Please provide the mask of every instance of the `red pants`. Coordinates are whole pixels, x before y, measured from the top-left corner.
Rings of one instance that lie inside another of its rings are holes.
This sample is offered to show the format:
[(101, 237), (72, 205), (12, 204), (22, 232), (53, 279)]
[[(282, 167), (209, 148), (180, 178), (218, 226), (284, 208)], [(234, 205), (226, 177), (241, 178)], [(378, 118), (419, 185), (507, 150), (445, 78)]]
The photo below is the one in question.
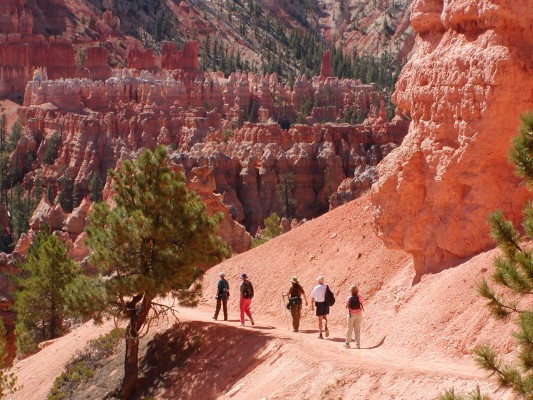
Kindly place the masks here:
[(250, 310), (251, 302), (252, 299), (241, 297), (240, 304), (240, 319), (242, 324), (244, 324), (244, 316), (245, 314), (249, 317), (250, 321), (253, 321), (252, 315)]

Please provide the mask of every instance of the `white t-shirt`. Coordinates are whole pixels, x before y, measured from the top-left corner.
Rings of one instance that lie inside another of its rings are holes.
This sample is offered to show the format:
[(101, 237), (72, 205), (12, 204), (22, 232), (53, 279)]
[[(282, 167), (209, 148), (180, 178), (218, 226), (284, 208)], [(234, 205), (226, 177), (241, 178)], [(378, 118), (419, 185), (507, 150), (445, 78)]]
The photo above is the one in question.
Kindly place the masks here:
[(325, 296), (327, 288), (327, 285), (323, 284), (321, 285), (319, 284), (313, 288), (310, 296), (315, 299), (316, 302), (324, 302), (325, 300)]

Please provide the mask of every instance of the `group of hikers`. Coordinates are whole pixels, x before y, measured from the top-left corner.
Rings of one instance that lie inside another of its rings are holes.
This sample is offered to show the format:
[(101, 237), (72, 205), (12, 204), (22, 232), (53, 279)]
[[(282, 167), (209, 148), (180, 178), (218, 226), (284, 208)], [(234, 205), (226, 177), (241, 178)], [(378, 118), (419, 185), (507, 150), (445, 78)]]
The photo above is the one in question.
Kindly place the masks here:
[[(310, 293), (311, 307), (318, 319), (319, 333), (319, 338), (323, 340), (323, 331), (326, 338), (329, 336), (328, 322), (329, 308), (335, 301), (329, 286), (325, 284), (323, 276), (317, 276), (317, 284)], [(360, 349), (360, 334), (362, 315), (364, 309), (363, 300), (356, 285), (352, 285), (349, 289), (349, 293), (344, 303), (347, 314), (347, 329), (344, 347), (350, 348), (353, 333), (355, 339), (356, 347)], [(287, 298), (287, 308), (291, 311), (293, 331), (298, 333), (302, 310), (302, 302), (305, 301), (305, 305), (309, 305), (305, 290), (294, 275), (291, 279), (291, 285), (287, 292), (282, 292), (282, 296)], [(242, 281), (240, 288), (240, 325), (245, 326), (245, 314), (249, 319), (251, 326), (255, 324), (250, 309), (254, 291), (253, 286), (247, 275), (244, 273), (240, 276)], [(215, 314), (212, 319), (217, 320), (222, 307), (224, 320), (228, 320), (227, 304), (230, 294), (230, 288), (224, 272), (219, 272), (219, 280), (217, 285)]]

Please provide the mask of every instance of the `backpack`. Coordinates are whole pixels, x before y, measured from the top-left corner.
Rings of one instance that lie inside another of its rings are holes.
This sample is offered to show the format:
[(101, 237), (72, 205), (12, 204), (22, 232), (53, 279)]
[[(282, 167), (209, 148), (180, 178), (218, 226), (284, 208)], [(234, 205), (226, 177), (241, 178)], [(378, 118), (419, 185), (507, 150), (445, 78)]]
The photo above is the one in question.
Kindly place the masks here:
[(335, 303), (335, 298), (333, 292), (330, 290), (329, 286), (327, 286), (325, 296), (325, 300), (328, 306), (333, 306)]
[(349, 308), (352, 309), (360, 309), (361, 307), (360, 301), (358, 295), (352, 295), (349, 301)]
[(253, 292), (253, 288), (250, 282), (243, 282), (244, 287), (243, 290), (243, 297), (246, 298), (253, 298), (254, 294)]

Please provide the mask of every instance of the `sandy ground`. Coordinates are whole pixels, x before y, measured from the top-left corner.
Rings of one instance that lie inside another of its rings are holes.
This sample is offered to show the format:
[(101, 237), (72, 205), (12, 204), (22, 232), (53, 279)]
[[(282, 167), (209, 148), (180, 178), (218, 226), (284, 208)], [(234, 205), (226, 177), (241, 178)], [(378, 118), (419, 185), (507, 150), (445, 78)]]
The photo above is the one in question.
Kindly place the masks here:
[[(477, 344), (489, 342), (508, 356), (513, 355), (514, 345), (509, 337), (513, 324), (492, 321), (475, 289), (476, 281), (490, 275), (495, 250), (481, 254), (439, 274), (425, 276), (413, 286), (414, 270), (409, 256), (403, 252), (386, 249), (370, 228), (370, 202), (364, 198), (339, 208), (257, 248), (228, 260), (208, 271), (204, 280), (205, 296), (199, 309), (180, 309), (180, 321), (195, 321), (204, 344), (198, 353), (166, 375), (165, 385), (154, 389), (155, 398), (312, 399), (318, 398), (339, 399), (433, 399), (450, 386), (460, 390), (472, 390), (477, 385), (502, 400), (511, 398), (509, 394), (496, 391), (494, 384), (472, 362), (471, 349)], [(43, 399), (63, 365), (89, 338), (98, 336), (104, 329), (86, 325), (15, 366), (22, 388), (12, 399)], [(290, 277), (297, 274), (308, 294), (318, 274), (323, 274), (337, 296), (337, 304), (331, 309), (330, 324), (331, 336), (326, 340), (318, 340), (316, 323), (310, 308), (305, 308), (300, 332), (292, 333), (280, 293), (288, 290)], [(342, 303), (352, 283), (358, 284), (365, 301), (361, 350), (343, 348), (345, 312)], [(251, 307), (257, 326), (240, 328), (238, 321), (237, 300), (239, 274), (247, 272), (257, 292)], [(214, 290), (219, 270), (224, 270), (231, 286), (230, 322), (212, 322)], [(169, 326), (158, 327), (161, 333)]]

